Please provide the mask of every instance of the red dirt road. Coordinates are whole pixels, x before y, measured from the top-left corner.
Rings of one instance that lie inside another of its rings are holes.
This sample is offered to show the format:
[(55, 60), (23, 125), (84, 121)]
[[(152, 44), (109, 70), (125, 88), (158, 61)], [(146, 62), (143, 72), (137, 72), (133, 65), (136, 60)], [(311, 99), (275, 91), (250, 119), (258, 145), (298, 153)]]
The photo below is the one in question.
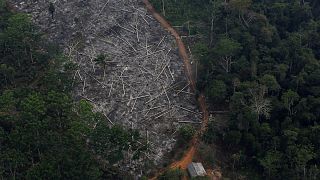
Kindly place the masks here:
[(176, 30), (157, 12), (156, 11), (153, 7), (151, 3), (147, 0), (143, 0), (144, 3), (147, 9), (152, 15), (161, 25), (162, 27), (171, 33), (171, 35), (175, 37), (177, 45), (179, 49), (179, 53), (184, 63), (184, 67), (188, 80), (190, 83), (192, 91), (195, 91), (196, 87), (196, 84), (194, 79), (192, 75), (192, 72), (190, 62), (188, 56), (187, 51), (184, 44)]
[[(147, 9), (152, 15), (161, 25), (166, 30), (171, 33), (171, 35), (175, 37), (177, 45), (179, 49), (179, 53), (181, 58), (182, 58), (184, 65), (184, 69), (192, 91), (195, 92), (196, 90), (196, 82), (193, 76), (190, 61), (188, 57), (187, 51), (183, 42), (177, 31), (153, 8), (152, 4), (147, 0), (143, 0), (144, 3)], [(206, 105), (204, 93), (201, 93), (199, 97), (198, 98), (198, 103), (200, 107), (200, 109), (203, 114), (203, 118), (202, 122), (201, 127), (190, 142), (190, 147), (179, 161), (173, 162), (170, 166), (169, 164), (169, 168), (173, 169), (176, 168), (180, 168), (184, 170), (187, 169), (188, 164), (191, 163), (196, 152), (199, 137), (204, 133), (207, 127), (208, 122), (209, 118), (209, 113), (207, 109), (207, 105)], [(156, 177), (152, 178), (153, 179), (157, 179), (157, 175)], [(159, 172), (160, 175), (163, 172)]]

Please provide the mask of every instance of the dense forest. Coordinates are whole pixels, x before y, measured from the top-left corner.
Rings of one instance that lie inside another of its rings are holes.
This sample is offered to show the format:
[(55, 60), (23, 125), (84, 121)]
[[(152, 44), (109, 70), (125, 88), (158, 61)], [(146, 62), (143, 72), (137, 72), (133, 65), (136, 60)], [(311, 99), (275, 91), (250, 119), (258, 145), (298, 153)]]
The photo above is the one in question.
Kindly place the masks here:
[(95, 113), (91, 104), (83, 100), (75, 102), (71, 95), (74, 64), (61, 54), (58, 47), (49, 43), (31, 22), (31, 18), (25, 14), (15, 13), (10, 11), (5, 1), (0, 0), (0, 179), (115, 179), (130, 175), (128, 174), (122, 176), (117, 167), (113, 165), (124, 160), (124, 153), (130, 147), (135, 153), (133, 158), (138, 158), (143, 148), (137, 146), (136, 142), (140, 137), (138, 132), (131, 130), (126, 130), (119, 126), (110, 127), (105, 117), (99, 113)]
[(190, 37), (185, 39), (191, 42), (193, 52), (200, 64), (198, 71), (198, 90), (206, 92), (208, 102), (213, 110), (217, 109), (229, 111), (226, 127), (221, 128), (212, 122), (202, 139), (207, 143), (215, 143), (221, 145), (226, 151), (233, 164), (233, 170), (242, 175), (232, 177), (236, 178), (244, 176), (248, 179), (320, 179), (320, 150), (320, 69), (320, 5), (318, 0), (178, 0), (151, 0), (157, 9), (175, 26), (180, 27), (180, 32)]
[[(320, 178), (320, 19), (320, 1), (316, 0), (151, 0), (159, 12), (186, 36), (185, 40), (191, 47), (192, 52), (198, 62), (197, 89), (205, 92), (211, 110), (220, 110), (229, 111), (225, 126), (219, 126), (212, 121), (202, 139), (206, 144), (216, 144), (224, 149), (225, 156), (229, 157), (231, 173), (226, 175), (234, 179), (316, 179)], [(60, 48), (49, 42), (45, 38), (31, 22), (31, 18), (27, 15), (10, 11), (5, 1), (0, 0), (0, 179), (124, 179), (128, 174), (122, 174), (116, 165), (125, 160), (125, 153), (129, 148), (135, 153), (133, 158), (137, 158), (147, 148), (137, 144), (137, 140), (141, 138), (138, 132), (118, 126), (110, 126), (104, 115), (94, 112), (91, 104), (84, 100), (75, 101), (72, 96), (74, 64), (60, 52)], [(184, 135), (181, 143), (187, 144), (194, 131), (190, 126), (181, 130), (180, 134)], [(159, 178), (165, 179), (173, 174), (181, 175), (179, 171), (173, 171)]]

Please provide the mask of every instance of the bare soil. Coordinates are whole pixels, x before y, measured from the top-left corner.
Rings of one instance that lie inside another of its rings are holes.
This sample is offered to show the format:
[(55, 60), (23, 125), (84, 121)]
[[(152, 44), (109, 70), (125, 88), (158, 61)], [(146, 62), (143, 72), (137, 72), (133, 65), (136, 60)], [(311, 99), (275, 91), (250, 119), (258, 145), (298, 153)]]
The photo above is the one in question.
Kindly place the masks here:
[[(181, 159), (172, 163), (168, 168), (173, 169), (179, 168), (186, 171), (188, 165), (192, 162), (195, 156), (197, 149), (198, 144), (199, 146), (199, 139), (206, 130), (209, 120), (209, 112), (206, 104), (206, 100), (203, 91), (198, 98), (198, 104), (202, 113), (202, 122), (201, 127), (198, 131), (193, 138), (190, 143), (189, 149), (185, 153)], [(191, 86), (191, 89), (194, 93), (196, 90), (196, 83), (191, 66), (190, 60), (187, 51), (183, 42), (180, 36), (176, 30), (154, 9), (151, 3), (147, 0), (143, 0), (148, 10), (153, 16), (157, 21), (159, 21), (163, 28), (170, 32), (172, 36), (174, 36), (179, 49), (179, 54), (183, 61), (185, 73)], [(218, 175), (215, 175), (210, 172), (212, 179), (219, 179)], [(151, 179), (157, 179), (157, 176), (161, 174), (165, 170), (161, 170), (157, 175)], [(220, 174), (219, 172), (215, 174)]]
[[(188, 55), (178, 34), (167, 24), (167, 30), (163, 29), (157, 21), (157, 17), (149, 14), (141, 0), (52, 0), (55, 7), (53, 20), (48, 10), (50, 0), (10, 0), (16, 10), (30, 14), (34, 22), (42, 33), (51, 41), (60, 45), (67, 57), (77, 65), (73, 78), (74, 90), (73, 94), (75, 100), (85, 99), (93, 104), (95, 110), (104, 114), (109, 125), (119, 124), (131, 128), (139, 130), (144, 138), (141, 142), (141, 146), (148, 144), (150, 148), (140, 159), (132, 161), (132, 152), (126, 152), (126, 160), (117, 165), (124, 171), (139, 176), (145, 173), (145, 162), (151, 162), (159, 167), (163, 162), (163, 156), (172, 150), (176, 141), (176, 132), (183, 122), (200, 122), (202, 115), (207, 116), (206, 108), (203, 95), (199, 99), (202, 114), (198, 109), (195, 97), (195, 82), (192, 76)], [(100, 54), (106, 54), (108, 58), (105, 67), (97, 64), (93, 60)], [(178, 163), (178, 166), (185, 166), (186, 161), (182, 164)], [(201, 132), (206, 128), (204, 122)], [(191, 157), (194, 155), (190, 154), (184, 157)], [(207, 118), (203, 118), (205, 123)]]

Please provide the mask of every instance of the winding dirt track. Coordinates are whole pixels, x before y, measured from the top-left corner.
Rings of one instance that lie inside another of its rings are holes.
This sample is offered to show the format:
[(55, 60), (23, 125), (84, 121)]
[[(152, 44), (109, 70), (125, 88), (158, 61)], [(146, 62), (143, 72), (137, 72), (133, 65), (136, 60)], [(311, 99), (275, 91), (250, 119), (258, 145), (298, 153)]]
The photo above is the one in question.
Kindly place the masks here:
[[(179, 49), (179, 53), (183, 61), (184, 65), (184, 69), (192, 91), (195, 92), (196, 90), (196, 82), (192, 74), (192, 70), (189, 58), (188, 57), (187, 51), (183, 42), (180, 36), (176, 30), (154, 9), (151, 3), (147, 0), (143, 0), (144, 3), (147, 9), (152, 15), (161, 25), (166, 30), (171, 33), (171, 35), (175, 37), (177, 45)], [(200, 109), (203, 114), (203, 118), (202, 122), (201, 127), (191, 141), (190, 144), (189, 148), (180, 160), (172, 163), (169, 167), (170, 169), (179, 168), (184, 170), (187, 169), (188, 164), (191, 163), (195, 154), (199, 140), (198, 140), (200, 136), (204, 133), (207, 127), (208, 122), (209, 118), (209, 114), (207, 109), (207, 105), (206, 105), (204, 93), (202, 92), (198, 98), (198, 103), (200, 107)], [(158, 175), (162, 173), (164, 170), (158, 173)], [(152, 178), (153, 179), (157, 179), (157, 175), (156, 177)]]

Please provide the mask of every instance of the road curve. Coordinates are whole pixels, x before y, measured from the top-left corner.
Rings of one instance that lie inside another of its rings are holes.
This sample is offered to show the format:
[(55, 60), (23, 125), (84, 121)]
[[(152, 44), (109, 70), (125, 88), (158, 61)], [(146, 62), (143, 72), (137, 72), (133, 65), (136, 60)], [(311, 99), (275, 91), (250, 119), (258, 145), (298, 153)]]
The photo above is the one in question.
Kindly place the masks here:
[[(178, 47), (180, 56), (183, 60), (185, 73), (190, 84), (191, 90), (196, 93), (196, 82), (193, 75), (192, 74), (192, 69), (190, 61), (188, 57), (187, 51), (183, 42), (180, 36), (176, 30), (157, 12), (149, 1), (150, 0), (143, 0), (143, 2), (148, 10), (156, 20), (160, 23), (162, 27), (168, 31), (173, 36), (174, 36)], [(197, 100), (198, 100), (199, 108), (203, 115), (203, 119), (202, 122), (201, 127), (197, 133), (195, 135), (191, 141), (190, 144), (189, 148), (185, 153), (181, 159), (181, 160), (174, 162), (170, 165), (169, 164), (169, 168), (173, 169), (175, 168), (186, 169), (189, 163), (191, 163), (195, 154), (199, 140), (199, 138), (205, 131), (206, 130), (209, 118), (209, 113), (207, 109), (207, 105), (206, 105), (204, 93), (202, 92), (199, 96)], [(158, 175), (162, 173), (164, 171), (160, 171)], [(157, 179), (157, 175), (156, 177), (152, 178), (153, 179)]]

